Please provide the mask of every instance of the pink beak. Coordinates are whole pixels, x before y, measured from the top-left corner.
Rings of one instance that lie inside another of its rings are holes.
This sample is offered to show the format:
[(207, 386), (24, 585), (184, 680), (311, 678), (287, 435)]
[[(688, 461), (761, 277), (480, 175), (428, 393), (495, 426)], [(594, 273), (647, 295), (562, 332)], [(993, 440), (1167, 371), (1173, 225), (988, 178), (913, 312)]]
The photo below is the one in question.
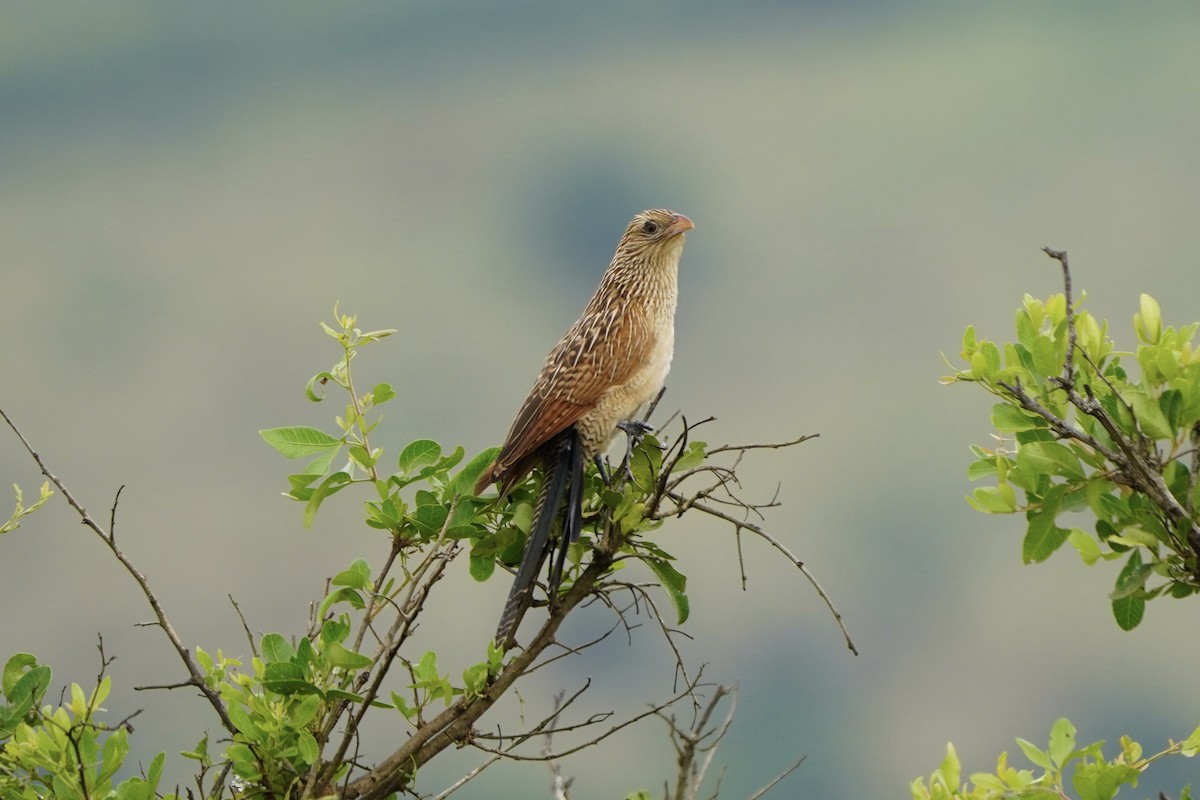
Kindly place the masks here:
[(689, 230), (695, 229), (694, 223), (686, 215), (680, 214), (675, 214), (672, 218), (672, 222), (669, 229), (671, 235), (677, 235)]

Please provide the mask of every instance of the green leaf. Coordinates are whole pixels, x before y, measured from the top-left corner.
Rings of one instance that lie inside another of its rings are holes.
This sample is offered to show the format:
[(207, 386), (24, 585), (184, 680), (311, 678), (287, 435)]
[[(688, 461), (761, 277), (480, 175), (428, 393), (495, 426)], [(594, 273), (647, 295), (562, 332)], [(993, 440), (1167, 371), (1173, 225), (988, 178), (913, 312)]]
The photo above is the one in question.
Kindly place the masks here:
[(663, 455), (658, 439), (651, 434), (647, 434), (641, 440), (638, 445), (633, 451), (630, 461), (630, 471), (635, 483), (642, 491), (647, 492), (654, 486), (661, 471)]
[(327, 619), (322, 626), (320, 632), (320, 640), (323, 647), (335, 642), (338, 643), (344, 642), (349, 635), (350, 631), (349, 619), (347, 615), (342, 615), (338, 618), (334, 619)]
[(494, 572), (496, 564), (494, 556), (490, 555), (477, 555), (472, 553), (469, 558), (469, 572), (472, 578), (480, 582), (488, 580)]
[(1033, 345), (1029, 348), (1033, 359), (1034, 368), (1042, 375), (1049, 377), (1055, 375), (1061, 371), (1063, 364), (1063, 360), (1059, 352), (1059, 348), (1054, 340), (1046, 334), (1038, 334), (1034, 340)]
[(396, 393), (392, 386), (387, 383), (378, 383), (372, 391), (373, 403), (377, 406), (395, 397)]
[(1046, 427), (1044, 421), (1028, 414), (1017, 407), (1008, 403), (999, 403), (992, 406), (991, 420), (994, 427), (1002, 433), (1010, 433)]
[(1022, 557), (1025, 564), (1043, 562), (1067, 540), (1070, 531), (1056, 526), (1053, 514), (1046, 512), (1038, 512), (1030, 518), (1028, 530), (1023, 543)]
[(1134, 784), (1141, 771), (1128, 764), (1098, 761), (1078, 765), (1072, 778), (1072, 784), (1082, 800), (1112, 800), (1116, 795), (1121, 785), (1127, 783)]
[(297, 746), (300, 757), (305, 764), (312, 765), (319, 759), (319, 748), (315, 739), (307, 730), (301, 730), (298, 735)]
[(482, 662), (466, 668), (463, 672), (464, 689), (468, 695), (475, 696), (480, 695), (487, 684), (488, 672), (488, 666), (486, 662)]
[(277, 633), (268, 633), (262, 637), (260, 647), (264, 660), (269, 664), (277, 662), (289, 662), (295, 654), (294, 650), (284, 637)]
[(977, 343), (976, 333), (973, 325), (970, 325), (965, 329), (962, 344), (962, 351), (964, 355), (976, 349)]
[(225, 750), (224, 757), (234, 765), (234, 771), (245, 777), (257, 776), (258, 772), (255, 766), (255, 755), (248, 745), (241, 743), (235, 743)]
[(706, 457), (706, 443), (698, 441), (692, 441), (672, 466), (672, 472), (684, 472), (688, 470), (693, 469), (703, 463)]
[(1146, 575), (1138, 550), (1133, 550), (1128, 561), (1118, 577), (1112, 603), (1114, 618), (1121, 629), (1127, 631), (1136, 628), (1143, 618), (1145, 609), (1145, 600), (1135, 592), (1143, 585)]
[(1134, 321), (1135, 330), (1138, 336), (1143, 342), (1153, 345), (1160, 341), (1162, 332), (1162, 322), (1161, 309), (1157, 301), (1150, 295), (1142, 293), (1139, 298), (1139, 313), (1135, 314)]
[(359, 445), (350, 445), (347, 450), (348, 457), (365, 470), (368, 470), (375, 465), (375, 457), (363, 447)]
[(121, 766), (128, 751), (127, 732), (123, 727), (112, 732), (105, 741), (101, 749), (101, 763), (98, 775), (96, 776), (98, 784), (109, 780)]
[(1076, 728), (1067, 718), (1059, 718), (1054, 724), (1050, 732), (1048, 752), (1053, 763), (1061, 769), (1065, 764), (1068, 758), (1075, 749), (1076, 736)]
[(161, 778), (165, 761), (165, 753), (161, 752), (151, 761), (150, 767), (147, 773), (146, 783), (148, 791), (148, 797), (152, 798), (156, 796), (157, 788)]
[(659, 579), (660, 583), (667, 592), (676, 609), (677, 615), (677, 624), (681, 625), (688, 619), (690, 607), (686, 592), (686, 576), (678, 572), (671, 564), (664, 560), (656, 558), (643, 558), (645, 562)]
[(1016, 502), (1015, 494), (1011, 486), (1007, 484), (1001, 484), (995, 487), (977, 487), (971, 495), (967, 497), (968, 503), (978, 510), (987, 513), (998, 514), (1015, 512)]
[(972, 481), (978, 480), (990, 476), (997, 475), (998, 471), (997, 460), (1000, 456), (988, 456), (979, 459), (968, 466), (967, 473), (968, 479)]
[(354, 670), (367, 668), (373, 665), (373, 659), (350, 650), (337, 642), (332, 642), (325, 646), (324, 652), (330, 663), (334, 666), (349, 670)]
[(448, 514), (448, 508), (440, 504), (428, 504), (419, 506), (407, 517), (421, 533), (431, 536), (439, 534), (446, 521)]
[(441, 446), (437, 442), (427, 439), (419, 439), (409, 444), (403, 449), (398, 458), (398, 465), (401, 472), (408, 473), (419, 467), (435, 463), (441, 453)]
[(332, 373), (326, 371), (317, 374), (310, 378), (306, 386), (305, 393), (307, 398), (313, 402), (321, 402), (324, 398), (324, 386), (330, 380), (336, 380)]
[(1102, 552), (1096, 539), (1081, 529), (1075, 528), (1068, 533), (1068, 540), (1079, 553), (1084, 563), (1090, 566), (1102, 557)]
[(1016, 311), (1015, 325), (1019, 341), (1027, 349), (1031, 348), (1033, 342), (1037, 335), (1038, 329), (1031, 318), (1028, 310), (1023, 308)]
[(1182, 754), (1188, 757), (1195, 756), (1200, 750), (1200, 727), (1197, 727), (1181, 744), (1181, 750)]
[(437, 656), (435, 651), (426, 651), (418, 663), (413, 666), (413, 674), (418, 683), (428, 683), (438, 681), (440, 677), (437, 667)]
[(333, 460), (337, 457), (341, 450), (340, 445), (336, 447), (331, 447), (322, 454), (311, 460), (304, 468), (304, 473), (308, 475), (318, 476), (323, 475), (329, 471)]
[(1052, 768), (1049, 755), (1038, 748), (1030, 742), (1021, 738), (1017, 738), (1016, 741), (1018, 745), (1022, 750), (1027, 758), (1036, 765), (1048, 770)]
[(305, 680), (297, 678), (264, 678), (262, 684), (264, 688), (277, 694), (286, 696), (299, 695), (315, 696), (319, 701), (324, 695), (319, 687)]
[(484, 450), (469, 461), (457, 474), (448, 486), (448, 490), (451, 495), (471, 495), (474, 491), (474, 485), (483, 473), (494, 461), (501, 448), (493, 447)]
[(262, 737), (262, 732), (258, 725), (253, 721), (244, 706), (237, 704), (230, 704), (227, 709), (230, 720), (238, 731), (244, 734), (251, 739), (258, 739)]
[(260, 430), (259, 433), (264, 441), (286, 457), (291, 458), (300, 458), (324, 453), (328, 449), (341, 447), (342, 439), (335, 438), (316, 428), (305, 426), (294, 426)]
[(359, 589), (367, 589), (371, 586), (370, 573), (370, 565), (362, 558), (355, 560), (348, 569), (339, 573), (330, 581), (333, 586), (346, 586)]
[(1017, 462), (1019, 467), (1031, 470), (1038, 474), (1056, 474), (1072, 480), (1083, 480), (1084, 472), (1077, 456), (1068, 446), (1052, 441), (1040, 441), (1022, 445), (1017, 452)]
[(1124, 528), (1119, 535), (1109, 537), (1108, 541), (1109, 545), (1116, 543), (1131, 547), (1143, 546), (1151, 549), (1155, 548), (1160, 544), (1160, 540), (1152, 533), (1134, 525), (1130, 525)]
[(341, 602), (346, 602), (356, 609), (360, 609), (364, 608), (366, 604), (359, 590), (348, 587), (344, 587), (330, 593), (322, 602), (320, 609), (320, 614), (323, 617), (330, 607)]
[(1159, 404), (1157, 399), (1139, 390), (1130, 390), (1125, 393), (1125, 399), (1133, 409), (1138, 423), (1142, 430), (1154, 439), (1172, 439), (1174, 434), (1168, 421)]
[(13, 688), (27, 673), (37, 666), (37, 660), (34, 655), (27, 653), (16, 653), (9, 658), (4, 667), (0, 682), (4, 695), (13, 701)]
[(17, 718), (22, 717), (41, 702), (52, 677), (52, 672), (49, 667), (42, 665), (37, 665), (20, 677), (6, 694), (12, 707), (12, 717)]
[(307, 528), (311, 527), (314, 518), (319, 507), (326, 497), (330, 496), (344, 488), (353, 481), (347, 472), (337, 472), (329, 476), (316, 488), (307, 503), (304, 514), (304, 526)]

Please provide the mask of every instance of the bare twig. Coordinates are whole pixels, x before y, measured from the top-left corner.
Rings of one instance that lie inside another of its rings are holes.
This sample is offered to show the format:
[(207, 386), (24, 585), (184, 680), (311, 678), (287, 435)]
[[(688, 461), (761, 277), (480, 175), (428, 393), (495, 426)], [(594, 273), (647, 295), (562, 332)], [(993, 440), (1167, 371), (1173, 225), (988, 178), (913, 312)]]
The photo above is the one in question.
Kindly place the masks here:
[(763, 796), (771, 789), (800, 767), (807, 759), (807, 755), (799, 757), (800, 758), (748, 798), (748, 800), (758, 800)]
[[(719, 745), (731, 725), (736, 708), (736, 701), (730, 703), (730, 707), (723, 721), (713, 729), (709, 729), (709, 721), (723, 698), (733, 694), (733, 687), (722, 685), (716, 688), (708, 702), (701, 708), (695, 721), (689, 729), (682, 728), (675, 718), (659, 714), (669, 725), (672, 739), (676, 746), (678, 771), (672, 800), (696, 800)], [(703, 760), (697, 761), (699, 755), (704, 754)]]
[(818, 438), (821, 434), (809, 434), (803, 435), (795, 439), (778, 443), (766, 443), (742, 445), (724, 445), (711, 449), (707, 451), (709, 456), (725, 452), (734, 451), (741, 452), (758, 449), (783, 449), (801, 444), (812, 439)]
[(239, 618), (248, 641), (251, 652), (256, 657), (259, 655), (256, 643), (247, 623), (246, 619), (239, 606), (232, 594), (226, 594)]
[(683, 657), (674, 640), (675, 635), (688, 635), (669, 626), (653, 598), (646, 590), (646, 585), (617, 581), (609, 581), (604, 588), (606, 594), (616, 589), (627, 589), (638, 599), (644, 601), (658, 625), (672, 653), (675, 663), (675, 672), (677, 682), (681, 677), (686, 685), (693, 682), (688, 675)]
[(1060, 263), (1063, 273), (1068, 339), (1063, 371), (1063, 379), (1073, 386), (1074, 374), (1074, 354), (1077, 336), (1074, 321), (1074, 313), (1072, 303), (1072, 293), (1071, 278), (1067, 252), (1053, 249), (1049, 247), (1043, 247), (1043, 252)]
[(501, 751), (483, 746), (473, 741), (472, 746), (485, 752), (492, 753), (502, 752), (506, 758), (519, 761), (545, 761), (562, 758), (593, 746), (626, 728), (648, 717), (660, 715), (662, 711), (683, 699), (693, 695), (698, 685), (702, 669), (697, 674), (696, 681), (687, 686), (668, 699), (652, 706), (643, 712), (628, 718), (612, 726), (607, 730), (583, 743), (552, 753), (544, 753), (534, 756), (519, 755), (508, 751)]
[(105, 530), (74, 497), (62, 480), (52, 473), (41, 457), (1, 407), (0, 416), (15, 434), (32, 457), (44, 476), (56, 486), (68, 503), (80, 517), (81, 523), (88, 527), (101, 539), (139, 586), (154, 613), (157, 623), (171, 643), (190, 676), (188, 680), (177, 686), (194, 686), (203, 694), (212, 706), (226, 729), (232, 733), (235, 728), (217, 691), (208, 686), (203, 673), (180, 637), (171, 624), (161, 603), (151, 588), (147, 578), (118, 546), (111, 530), (115, 527), (116, 509), (120, 491), (116, 494), (110, 513), (110, 530)]
[[(564, 777), (558, 758), (553, 755), (553, 741), (554, 731), (552, 727), (544, 732), (543, 754), (547, 759), (547, 764), (552, 774), (552, 792), (554, 800), (568, 800), (568, 793), (573, 779), (569, 777)], [(555, 696), (553, 713), (550, 718), (552, 724), (556, 721), (562, 710), (564, 693), (560, 690)]]
[(849, 634), (842, 616), (827, 593), (803, 562), (784, 545), (764, 530), (761, 526), (732, 516), (693, 498), (685, 498), (677, 493), (671, 493), (670, 498), (682, 507), (694, 508), (731, 524), (740, 529), (750, 530), (788, 558), (814, 588), (834, 617), (851, 652), (858, 656), (858, 651)]

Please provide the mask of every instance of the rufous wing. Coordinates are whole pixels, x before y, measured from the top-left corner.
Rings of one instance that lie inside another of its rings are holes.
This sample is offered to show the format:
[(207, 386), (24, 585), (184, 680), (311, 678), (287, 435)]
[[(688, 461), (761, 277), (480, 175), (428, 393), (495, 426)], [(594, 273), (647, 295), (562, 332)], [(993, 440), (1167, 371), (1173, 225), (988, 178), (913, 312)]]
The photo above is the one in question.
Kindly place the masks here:
[(653, 333), (622, 315), (589, 315), (586, 310), (584, 316), (572, 327), (549, 355), (538, 378), (520, 410), (493, 465), (483, 473), (475, 488), (475, 493), (480, 495), (494, 481), (502, 482), (502, 492), (521, 479), (534, 465), (536, 452), (548, 441), (591, 411), (605, 392), (628, 382), (647, 361), (654, 345)]

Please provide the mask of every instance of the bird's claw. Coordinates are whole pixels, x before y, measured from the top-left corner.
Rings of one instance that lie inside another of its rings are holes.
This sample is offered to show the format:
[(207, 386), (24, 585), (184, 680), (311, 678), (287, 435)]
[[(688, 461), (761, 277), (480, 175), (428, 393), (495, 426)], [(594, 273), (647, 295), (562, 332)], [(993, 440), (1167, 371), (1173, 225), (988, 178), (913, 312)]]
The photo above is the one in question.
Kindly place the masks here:
[[(627, 449), (618, 472), (626, 482), (633, 482), (631, 467), (633, 451), (645, 435), (655, 431), (654, 426), (642, 420), (628, 419), (617, 423), (616, 427), (627, 435)], [(601, 478), (607, 486), (613, 486), (613, 481), (607, 470), (604, 460), (600, 455), (596, 455), (593, 459)]]
[(616, 427), (627, 434), (630, 440), (634, 443), (646, 434), (655, 431), (654, 426), (645, 421), (633, 419), (627, 419), (617, 423)]
[(635, 483), (631, 470), (633, 451), (645, 435), (654, 431), (654, 426), (642, 420), (628, 419), (618, 423), (616, 427), (627, 434), (627, 446), (625, 455), (622, 462), (621, 469), (625, 480), (631, 483)]

